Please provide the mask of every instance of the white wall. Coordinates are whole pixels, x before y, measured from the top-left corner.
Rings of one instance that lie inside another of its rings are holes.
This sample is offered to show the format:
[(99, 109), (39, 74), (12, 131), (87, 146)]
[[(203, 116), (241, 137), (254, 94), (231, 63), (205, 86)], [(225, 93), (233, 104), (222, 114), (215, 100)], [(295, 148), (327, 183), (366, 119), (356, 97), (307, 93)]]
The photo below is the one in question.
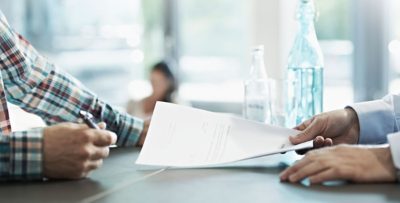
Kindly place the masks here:
[(250, 19), (252, 38), (251, 40), (253, 45), (262, 44), (265, 46), (265, 60), (267, 72), (272, 78), (283, 79), (285, 76), (288, 54), (294, 39), (294, 35), (297, 29), (297, 26), (295, 18), (295, 9), (297, 5), (297, 0), (252, 0), (251, 2), (252, 6), (250, 7), (251, 11), (249, 13), (253, 14)]

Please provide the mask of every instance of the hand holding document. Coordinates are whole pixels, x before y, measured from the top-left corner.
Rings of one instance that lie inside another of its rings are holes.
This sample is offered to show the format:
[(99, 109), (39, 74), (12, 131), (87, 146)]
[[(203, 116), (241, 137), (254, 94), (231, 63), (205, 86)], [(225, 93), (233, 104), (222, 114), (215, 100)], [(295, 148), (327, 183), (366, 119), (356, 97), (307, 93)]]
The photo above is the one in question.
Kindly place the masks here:
[(200, 167), (227, 163), (268, 155), (301, 149), (312, 148), (312, 141), (293, 146), (288, 142), (288, 137), (299, 133), (296, 130), (278, 127), (250, 121), (222, 114), (161, 102), (157, 102), (145, 143), (139, 156), (135, 163), (145, 165), (185, 167)]

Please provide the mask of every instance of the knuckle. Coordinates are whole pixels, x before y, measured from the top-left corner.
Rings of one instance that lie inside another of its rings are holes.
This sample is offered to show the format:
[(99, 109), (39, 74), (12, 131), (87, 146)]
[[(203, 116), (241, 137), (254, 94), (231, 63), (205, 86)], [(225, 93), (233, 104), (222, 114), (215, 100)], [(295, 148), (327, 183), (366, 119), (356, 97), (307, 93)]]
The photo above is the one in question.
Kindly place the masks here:
[(88, 163), (86, 170), (89, 171), (94, 170), (102, 166), (103, 165), (103, 161), (104, 160), (100, 159), (96, 161), (89, 165)]
[(300, 178), (298, 177), (301, 177), (302, 174), (299, 172), (296, 173), (290, 176), (290, 180), (292, 181), (296, 181)]
[(79, 134), (78, 132), (77, 134), (79, 137), (80, 141), (84, 143), (88, 143), (90, 141), (91, 137), (91, 133), (89, 131), (85, 130), (81, 130)]
[(293, 166), (289, 169), (290, 174), (291, 173), (295, 173), (299, 170), (299, 166), (297, 165), (295, 165)]
[(323, 119), (322, 115), (317, 115), (315, 116), (313, 121), (317, 123), (319, 123), (323, 122), (324, 118)]
[(85, 147), (86, 148), (82, 148), (79, 153), (79, 157), (82, 159), (88, 159), (91, 155), (91, 153), (89, 149)]
[(305, 138), (309, 136), (309, 132), (306, 130), (304, 131), (300, 134), (297, 136), (300, 137)]
[(112, 137), (110, 133), (107, 133), (105, 136), (105, 141), (110, 144), (112, 143)]
[(110, 152), (109, 148), (107, 147), (105, 147), (103, 151), (103, 157), (108, 157)]
[(99, 159), (101, 160), (98, 160), (96, 164), (96, 168), (98, 168), (102, 166), (103, 164), (103, 159)]

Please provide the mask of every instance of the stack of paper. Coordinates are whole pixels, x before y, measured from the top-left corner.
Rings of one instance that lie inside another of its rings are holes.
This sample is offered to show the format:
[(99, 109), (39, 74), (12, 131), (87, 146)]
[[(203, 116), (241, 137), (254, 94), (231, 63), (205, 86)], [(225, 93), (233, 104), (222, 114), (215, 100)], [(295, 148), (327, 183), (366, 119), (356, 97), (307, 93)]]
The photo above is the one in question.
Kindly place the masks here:
[(157, 102), (145, 143), (139, 156), (136, 163), (146, 165), (185, 167), (199, 167), (227, 163), (252, 158), (299, 149), (312, 148), (312, 142), (308, 142), (294, 146), (289, 144), (288, 136), (298, 134), (296, 130), (278, 127), (250, 121), (218, 113), (215, 113), (168, 103)]

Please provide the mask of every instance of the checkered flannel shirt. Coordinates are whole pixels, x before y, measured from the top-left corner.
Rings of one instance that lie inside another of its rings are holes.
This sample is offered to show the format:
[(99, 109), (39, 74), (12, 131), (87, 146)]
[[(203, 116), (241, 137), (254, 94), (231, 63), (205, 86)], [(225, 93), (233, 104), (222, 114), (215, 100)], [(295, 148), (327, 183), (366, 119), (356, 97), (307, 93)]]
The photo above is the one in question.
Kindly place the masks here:
[(111, 106), (100, 100), (73, 77), (63, 72), (41, 55), (21, 36), (12, 30), (0, 10), (0, 133), (0, 180), (39, 180), (43, 178), (43, 129), (39, 128), (26, 131), (12, 132), (7, 104), (9, 102), (17, 105), (26, 111), (40, 116), (48, 125), (64, 122), (76, 122), (79, 117), (77, 113), (81, 110), (85, 110), (91, 113), (99, 120), (104, 121), (109, 129), (118, 135), (117, 146), (135, 145), (143, 128), (143, 121), (119, 112)]

